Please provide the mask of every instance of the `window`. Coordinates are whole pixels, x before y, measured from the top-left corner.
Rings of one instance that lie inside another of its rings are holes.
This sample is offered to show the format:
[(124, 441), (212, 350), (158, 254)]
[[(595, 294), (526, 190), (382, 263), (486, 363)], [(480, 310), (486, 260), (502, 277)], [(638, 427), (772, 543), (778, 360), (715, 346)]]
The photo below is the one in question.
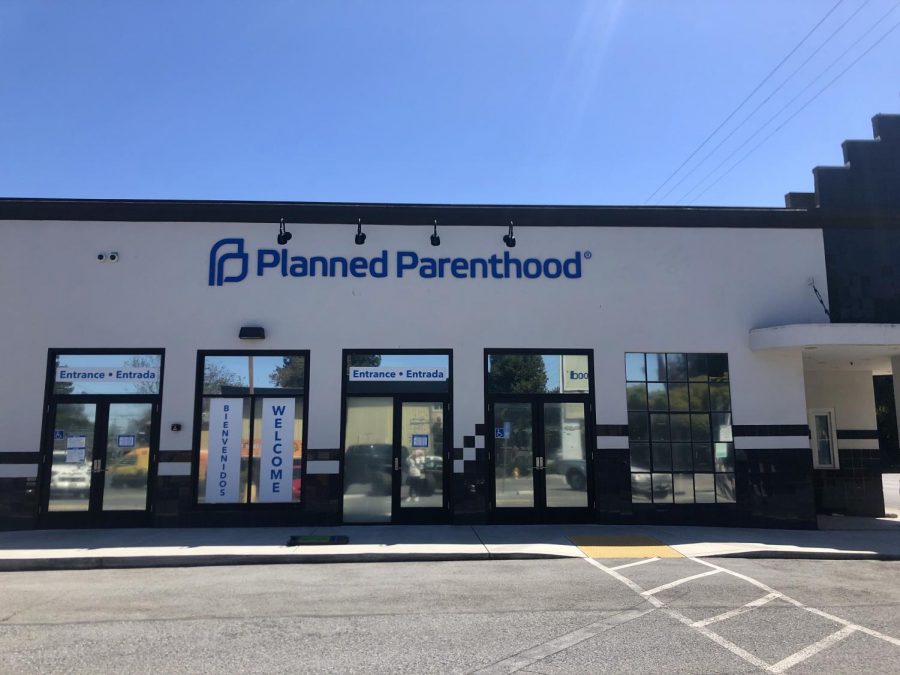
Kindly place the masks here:
[(811, 432), (811, 444), (813, 455), (814, 467), (820, 469), (839, 469), (839, 463), (836, 450), (837, 446), (834, 424), (834, 411), (830, 409), (815, 409), (809, 411), (809, 424)]
[(300, 501), (300, 487), (305, 395), (307, 383), (307, 352), (278, 353), (258, 352), (240, 354), (230, 353), (202, 353), (199, 358), (199, 371), (201, 375), (197, 502), (210, 504), (265, 503), (295, 503)]
[(487, 388), (489, 394), (538, 394), (551, 393), (555, 394), (590, 393), (590, 373), (587, 353), (548, 354), (544, 353), (511, 353), (488, 353), (487, 358)]
[(53, 393), (67, 395), (109, 394), (114, 395), (155, 395), (160, 393), (160, 383), (162, 375), (162, 355), (158, 353), (93, 353), (89, 354), (59, 353), (55, 357), (53, 380)]
[(727, 354), (667, 353), (626, 353), (625, 358), (629, 438), (633, 503), (677, 504), (735, 503), (734, 451), (731, 417), (731, 404)]

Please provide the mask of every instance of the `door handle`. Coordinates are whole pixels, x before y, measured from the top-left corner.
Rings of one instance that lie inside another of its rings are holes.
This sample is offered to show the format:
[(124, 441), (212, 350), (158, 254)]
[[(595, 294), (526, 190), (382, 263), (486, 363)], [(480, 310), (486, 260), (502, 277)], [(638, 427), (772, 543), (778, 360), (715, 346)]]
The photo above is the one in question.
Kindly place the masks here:
[(394, 470), (397, 471), (398, 471), (400, 467), (399, 464), (399, 458), (394, 457)]

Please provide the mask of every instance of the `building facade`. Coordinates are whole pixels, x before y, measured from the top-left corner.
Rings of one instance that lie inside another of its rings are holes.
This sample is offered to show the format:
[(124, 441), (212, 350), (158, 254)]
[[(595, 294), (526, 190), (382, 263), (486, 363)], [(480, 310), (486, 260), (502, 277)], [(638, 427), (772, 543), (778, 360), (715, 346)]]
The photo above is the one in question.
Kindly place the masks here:
[(894, 263), (900, 250), (900, 116), (876, 116), (874, 141), (845, 143), (846, 167), (816, 170), (816, 194), (789, 194), (785, 209), (552, 207), (0, 199), (0, 285), (4, 317), (0, 459), (0, 528), (374, 523), (567, 522), (649, 522), (814, 527), (817, 512), (883, 515), (872, 374), (889, 374), (900, 355), (900, 268)]

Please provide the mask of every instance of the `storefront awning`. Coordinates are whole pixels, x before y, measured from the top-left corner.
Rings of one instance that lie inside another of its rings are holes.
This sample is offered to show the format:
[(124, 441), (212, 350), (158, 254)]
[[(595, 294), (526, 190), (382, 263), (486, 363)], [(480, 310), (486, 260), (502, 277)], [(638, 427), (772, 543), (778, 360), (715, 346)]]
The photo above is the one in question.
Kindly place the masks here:
[(775, 350), (788, 351), (802, 349), (805, 367), (813, 369), (857, 369), (871, 371), (875, 374), (892, 374), (891, 359), (900, 356), (900, 324), (852, 324), (823, 323), (819, 324), (793, 324), (752, 329), (749, 335), (750, 349), (755, 352)]

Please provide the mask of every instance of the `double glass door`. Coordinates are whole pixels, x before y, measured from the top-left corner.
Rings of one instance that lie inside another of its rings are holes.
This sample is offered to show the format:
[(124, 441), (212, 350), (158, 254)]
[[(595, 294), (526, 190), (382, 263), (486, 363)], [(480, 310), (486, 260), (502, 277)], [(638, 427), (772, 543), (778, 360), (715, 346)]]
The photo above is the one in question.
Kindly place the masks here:
[(152, 466), (151, 457), (156, 446), (157, 405), (155, 401), (130, 398), (126, 403), (107, 399), (94, 399), (51, 403), (44, 464), (50, 469), (46, 473), (42, 513), (47, 524), (77, 524), (84, 525), (141, 524), (148, 511), (148, 490)]
[(489, 405), (493, 443), (493, 502), (495, 519), (502, 522), (529, 522), (579, 520), (589, 518), (591, 479), (589, 439), (592, 425), (588, 399), (580, 397), (564, 399), (537, 396), (522, 400), (496, 400)]
[(447, 478), (444, 473), (448, 406), (446, 400), (401, 396), (352, 396), (347, 398), (343, 474), (343, 521), (349, 523), (433, 522), (445, 517), (447, 502)]

